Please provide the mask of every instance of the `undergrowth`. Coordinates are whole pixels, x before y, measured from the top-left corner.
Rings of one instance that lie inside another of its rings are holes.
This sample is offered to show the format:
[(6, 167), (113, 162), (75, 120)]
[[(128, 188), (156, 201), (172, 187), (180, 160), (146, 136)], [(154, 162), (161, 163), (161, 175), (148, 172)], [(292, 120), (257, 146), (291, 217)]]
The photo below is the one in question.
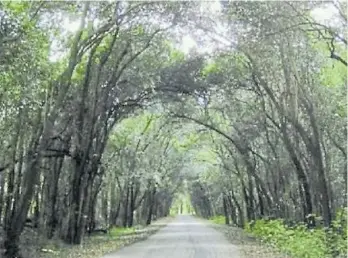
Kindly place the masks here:
[(136, 229), (134, 227), (128, 228), (122, 228), (116, 227), (109, 230), (110, 237), (111, 236), (112, 237), (117, 237), (122, 235), (133, 234), (131, 233), (136, 233)]
[(211, 217), (209, 220), (214, 223), (217, 224), (225, 224), (225, 217), (223, 216), (213, 216), (215, 217)]
[(101, 257), (105, 254), (115, 251), (125, 246), (144, 239), (153, 234), (172, 220), (172, 217), (166, 217), (158, 220), (148, 226), (137, 226), (130, 228), (111, 228), (106, 234), (102, 233), (93, 234), (90, 237), (86, 236), (81, 245), (69, 245), (60, 240), (61, 239), (54, 238), (50, 240), (41, 237), (33, 232), (26, 232), (25, 237), (26, 241), (22, 243), (21, 248), (25, 258), (75, 258), (79, 257), (88, 258), (96, 258)]
[(304, 224), (300, 224), (293, 227), (288, 227), (282, 219), (272, 220), (266, 220), (262, 219), (246, 225), (246, 231), (277, 248), (281, 251), (293, 257), (300, 258), (316, 258), (347, 257), (347, 209), (343, 209), (337, 217), (337, 219), (332, 222), (332, 226), (328, 228), (321, 227), (321, 228), (308, 229)]
[(241, 228), (225, 224), (225, 220), (223, 216), (216, 216), (218, 217), (213, 217), (209, 219), (213, 228), (223, 233), (228, 240), (235, 246), (237, 247), (239, 255), (238, 257), (243, 258), (288, 258), (290, 256), (284, 255), (273, 247), (269, 245), (262, 244), (257, 237), (252, 236), (251, 234), (246, 232)]

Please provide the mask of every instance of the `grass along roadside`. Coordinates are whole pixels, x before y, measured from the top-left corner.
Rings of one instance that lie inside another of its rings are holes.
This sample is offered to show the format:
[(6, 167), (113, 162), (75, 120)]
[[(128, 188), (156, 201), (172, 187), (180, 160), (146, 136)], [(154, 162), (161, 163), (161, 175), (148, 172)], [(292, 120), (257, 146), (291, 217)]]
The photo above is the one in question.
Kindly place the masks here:
[(247, 232), (240, 228), (228, 225), (225, 225), (225, 220), (224, 216), (217, 216), (209, 219), (210, 225), (217, 230), (223, 233), (228, 240), (234, 245), (238, 247), (241, 258), (290, 258), (290, 256), (281, 253), (277, 249), (270, 245), (255, 237), (251, 234)]
[(252, 227), (247, 224), (246, 231), (261, 239), (282, 251), (283, 252), (297, 258), (330, 258), (347, 257), (347, 228), (344, 217), (342, 221), (334, 220), (330, 228), (325, 228), (318, 223), (319, 219), (315, 219), (318, 225), (312, 229), (308, 229), (304, 223), (299, 223), (293, 226), (287, 226), (285, 222), (281, 219), (273, 220), (268, 220), (264, 219), (256, 220)]
[(340, 258), (347, 257), (347, 209), (343, 209), (341, 216), (337, 215), (330, 228), (325, 229), (319, 225), (315, 228), (308, 230), (304, 223), (289, 227), (282, 219), (274, 220), (268, 220), (264, 219), (256, 220), (252, 227), (247, 223), (245, 230), (231, 226), (225, 225), (225, 221), (224, 216), (219, 216), (208, 219), (217, 230), (222, 231), (231, 242), (239, 247), (242, 257), (255, 257), (280, 258), (285, 257), (308, 258)]
[(31, 256), (27, 257), (44, 258), (76, 258), (80, 257), (87, 258), (97, 258), (109, 253), (116, 251), (121, 248), (128, 245), (145, 239), (156, 232), (172, 220), (172, 217), (166, 217), (153, 222), (150, 226), (137, 226), (133, 228), (116, 228), (112, 229), (106, 234), (95, 235), (90, 237), (85, 237), (83, 244), (76, 246), (67, 245), (57, 240), (53, 240), (46, 242), (43, 248), (35, 251), (31, 250)]
[(211, 218), (210, 217), (209, 221), (213, 222), (213, 223), (221, 225), (225, 225), (225, 217), (223, 216), (215, 216)]

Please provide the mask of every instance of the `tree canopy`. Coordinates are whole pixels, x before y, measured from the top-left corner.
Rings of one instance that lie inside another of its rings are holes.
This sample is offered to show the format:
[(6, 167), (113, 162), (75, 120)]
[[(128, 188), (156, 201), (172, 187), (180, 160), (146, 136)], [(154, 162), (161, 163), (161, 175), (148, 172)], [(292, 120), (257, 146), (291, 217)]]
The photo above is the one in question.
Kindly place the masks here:
[[(276, 2), (222, 1), (212, 4), (193, 2), (39, 2), (9, 2), (0, 3), (0, 140), (0, 222), (5, 258), (21, 257), (21, 238), (29, 220), (36, 231), (48, 238), (57, 237), (70, 244), (80, 244), (85, 234), (99, 227), (131, 227), (136, 224), (150, 224), (152, 220), (185, 210), (206, 218), (223, 215), (228, 223), (244, 228), (251, 222), (266, 218), (283, 219), (285, 223), (305, 222), (308, 227), (332, 227), (338, 223), (343, 228), (345, 223), (342, 209), (347, 209), (347, 101), (346, 97), (347, 71), (347, 6), (343, 1), (321, 2), (280, 1)], [(186, 53), (180, 48), (182, 38), (189, 34), (198, 45)], [(321, 22), (313, 13), (331, 7), (332, 17), (329, 22)]]

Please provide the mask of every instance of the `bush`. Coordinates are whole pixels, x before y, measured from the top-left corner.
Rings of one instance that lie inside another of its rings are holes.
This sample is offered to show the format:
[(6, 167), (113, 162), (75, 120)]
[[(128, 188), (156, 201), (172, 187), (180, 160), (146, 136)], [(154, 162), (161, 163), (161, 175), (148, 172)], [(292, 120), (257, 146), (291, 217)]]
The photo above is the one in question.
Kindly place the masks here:
[(346, 209), (336, 216), (336, 220), (334, 220), (330, 229), (324, 228), (308, 229), (303, 223), (291, 228), (285, 225), (283, 220), (279, 219), (270, 221), (262, 219), (247, 224), (245, 228), (247, 232), (248, 232), (268, 243), (291, 256), (298, 258), (315, 258), (338, 257), (347, 257), (347, 211)]

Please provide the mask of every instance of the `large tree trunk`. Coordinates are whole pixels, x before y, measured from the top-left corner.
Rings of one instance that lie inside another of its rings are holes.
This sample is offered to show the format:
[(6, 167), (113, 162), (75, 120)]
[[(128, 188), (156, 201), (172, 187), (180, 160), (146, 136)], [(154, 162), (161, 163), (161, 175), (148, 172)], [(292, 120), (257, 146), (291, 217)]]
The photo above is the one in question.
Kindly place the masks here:
[(123, 227), (127, 227), (128, 217), (129, 204), (127, 203), (129, 202), (130, 188), (128, 184), (127, 183), (126, 190), (126, 195), (123, 206), (123, 213), (124, 211), (123, 218)]
[(128, 220), (127, 225), (128, 227), (132, 227), (133, 225), (134, 215), (135, 205), (135, 201), (136, 197), (134, 191), (135, 191), (134, 186), (134, 182), (131, 183), (130, 192), (130, 197), (129, 212), (127, 222)]
[(53, 161), (52, 177), (51, 177), (49, 182), (48, 183), (46, 179), (47, 185), (46, 183), (47, 191), (46, 193), (48, 197), (49, 199), (46, 201), (51, 203), (48, 206), (48, 213), (47, 224), (48, 230), (47, 234), (49, 239), (53, 237), (55, 231), (58, 225), (57, 203), (58, 197), (58, 193), (59, 179), (62, 168), (64, 158), (58, 158)]
[(6, 250), (5, 257), (11, 258), (16, 257), (20, 257), (19, 252), (19, 239), (20, 235), (23, 230), (25, 222), (30, 205), (31, 199), (33, 195), (35, 186), (39, 176), (37, 171), (38, 161), (39, 163), (38, 157), (33, 157), (28, 154), (28, 164), (24, 174), (25, 187), (19, 201), (18, 200), (18, 205), (15, 209), (13, 208), (11, 212), (11, 216), (6, 219), (8, 219), (7, 223), (5, 227), (5, 232), (6, 232), (4, 245)]
[(1, 173), (0, 171), (0, 224), (4, 223), (3, 222), (2, 220), (3, 216), (2, 217), (4, 200), (5, 189), (4, 191), (5, 185), (5, 174), (3, 170)]
[(226, 200), (227, 198), (225, 194), (223, 194), (223, 208), (225, 220), (225, 224), (228, 225), (230, 224), (229, 218), (229, 214), (227, 204), (227, 200)]
[(68, 232), (65, 238), (66, 241), (71, 244), (80, 244), (82, 239), (81, 238), (82, 236), (78, 234), (79, 230), (82, 207), (83, 181), (81, 173), (84, 169), (83, 163), (79, 160), (75, 160), (75, 169), (73, 177), (72, 186), (72, 193), (70, 205), (69, 223)]
[(152, 191), (149, 191), (149, 199), (148, 197), (149, 202), (148, 203), (149, 207), (146, 221), (146, 225), (150, 225), (152, 220), (153, 210), (154, 212), (155, 199), (156, 191), (156, 187), (154, 187)]
[(257, 191), (259, 204), (260, 216), (261, 218), (264, 217), (265, 213), (264, 212), (264, 205), (262, 197), (261, 191), (259, 186), (256, 187)]

